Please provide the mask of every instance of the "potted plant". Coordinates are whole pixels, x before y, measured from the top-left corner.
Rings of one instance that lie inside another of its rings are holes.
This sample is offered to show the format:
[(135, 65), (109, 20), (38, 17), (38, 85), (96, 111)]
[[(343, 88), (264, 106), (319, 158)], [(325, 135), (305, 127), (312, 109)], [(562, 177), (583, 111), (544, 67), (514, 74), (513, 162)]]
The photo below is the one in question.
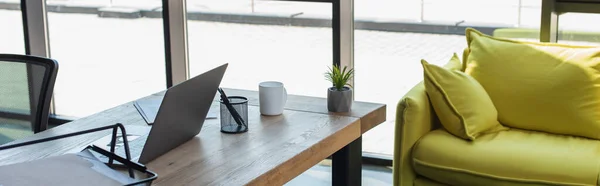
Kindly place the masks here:
[(352, 87), (348, 82), (354, 77), (354, 69), (348, 69), (345, 65), (342, 70), (337, 64), (332, 67), (325, 73), (325, 78), (334, 85), (328, 89), (327, 100), (327, 107), (330, 112), (347, 112), (351, 110), (353, 98), (352, 94)]

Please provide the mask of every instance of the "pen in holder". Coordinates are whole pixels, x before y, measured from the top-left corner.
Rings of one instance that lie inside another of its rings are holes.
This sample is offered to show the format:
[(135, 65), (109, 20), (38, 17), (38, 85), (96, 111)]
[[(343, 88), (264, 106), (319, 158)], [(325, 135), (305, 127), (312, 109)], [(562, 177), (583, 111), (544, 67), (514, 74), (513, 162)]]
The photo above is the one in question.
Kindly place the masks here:
[[(244, 97), (238, 96), (229, 96), (227, 101), (221, 100), (220, 103), (221, 132), (228, 133), (242, 133), (248, 131), (248, 124), (247, 126), (248, 118), (248, 99)], [(236, 113), (229, 112), (232, 108), (237, 114), (237, 122), (236, 119)], [(229, 104), (230, 108), (226, 105)]]

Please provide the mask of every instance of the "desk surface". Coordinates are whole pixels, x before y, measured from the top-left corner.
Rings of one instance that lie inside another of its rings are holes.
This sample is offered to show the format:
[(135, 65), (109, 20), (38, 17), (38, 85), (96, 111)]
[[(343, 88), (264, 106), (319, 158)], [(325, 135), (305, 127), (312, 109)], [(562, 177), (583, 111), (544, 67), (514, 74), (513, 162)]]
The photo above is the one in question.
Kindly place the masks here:
[[(147, 164), (150, 169), (158, 173), (159, 177), (153, 184), (158, 185), (179, 185), (184, 184), (197, 185), (281, 185), (292, 179), (359, 137), (368, 130), (385, 121), (385, 105), (360, 102), (355, 102), (350, 113), (327, 113), (326, 99), (289, 95), (284, 113), (279, 116), (261, 116), (259, 112), (257, 92), (231, 89), (225, 89), (228, 95), (241, 95), (249, 98), (249, 132), (240, 134), (221, 134), (219, 119), (208, 119), (198, 136), (162, 156)], [(67, 133), (117, 123), (128, 125), (145, 125), (144, 121), (130, 102), (40, 133), (20, 141)], [(84, 135), (0, 152), (0, 165), (26, 161), (65, 153), (83, 147), (100, 138), (109, 134), (108, 131)], [(219, 103), (215, 101), (212, 107), (217, 108)]]

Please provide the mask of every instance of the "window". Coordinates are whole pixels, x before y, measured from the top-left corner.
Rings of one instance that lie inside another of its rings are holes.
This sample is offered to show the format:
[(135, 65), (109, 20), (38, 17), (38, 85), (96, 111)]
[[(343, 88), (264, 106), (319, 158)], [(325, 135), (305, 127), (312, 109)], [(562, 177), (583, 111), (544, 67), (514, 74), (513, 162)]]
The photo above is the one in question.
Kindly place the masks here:
[[(421, 10), (425, 21), (444, 21), (455, 22), (464, 21), (467, 23), (492, 24), (508, 26), (509, 25), (515, 25), (521, 23), (523, 15), (529, 15), (534, 12), (527, 10), (530, 10), (529, 6), (540, 6), (540, 0), (474, 0), (424, 0), (424, 5)], [(531, 18), (535, 18), (535, 16), (526, 16), (528, 21)], [(539, 9), (537, 16), (539, 19)]]
[[(102, 10), (97, 14), (72, 13), (60, 12), (68, 9), (52, 8), (54, 4), (49, 2), (48, 9), (55, 12), (48, 12), (48, 20), (50, 39), (51, 57), (57, 60), (60, 66), (56, 82), (54, 94), (55, 110), (56, 114), (61, 115), (80, 117), (86, 116), (165, 89), (166, 84), (163, 30), (162, 19), (158, 18), (136, 18), (104, 17), (98, 15), (112, 15), (101, 13), (105, 11), (115, 11), (110, 9)], [(117, 3), (112, 7), (120, 7)], [(72, 12), (78, 9), (71, 9)]]
[[(4, 25), (0, 31), (0, 53), (25, 54), (24, 42), (21, 11), (19, 10), (4, 9), (0, 9), (0, 17), (3, 19), (0, 19), (0, 25)], [(18, 4), (16, 4), (12, 7), (18, 8)]]
[(600, 14), (580, 13), (566, 13), (560, 15), (558, 24), (559, 28), (558, 41), (560, 43), (580, 45), (600, 46), (600, 27), (596, 26), (600, 18)]
[[(206, 3), (200, 6), (188, 1), (188, 31), (190, 58), (190, 71), (192, 76), (203, 72), (224, 63), (230, 63), (221, 85), (223, 87), (253, 90), (258, 90), (258, 84), (263, 81), (279, 81), (283, 82), (289, 94), (325, 97), (327, 87), (331, 86), (324, 78), (323, 74), (332, 63), (332, 28), (328, 25), (324, 25), (324, 21), (331, 20), (331, 3), (284, 2), (270, 1), (256, 1), (253, 6), (248, 6), (246, 1), (242, 5), (234, 1), (217, 3), (217, 2)], [(315, 18), (316, 20), (301, 22), (307, 18)], [(302, 24), (308, 24), (313, 26), (298, 26)], [(235, 13), (240, 16), (227, 16)], [(208, 14), (216, 15), (213, 17), (205, 16)], [(230, 9), (236, 7), (240, 9)]]

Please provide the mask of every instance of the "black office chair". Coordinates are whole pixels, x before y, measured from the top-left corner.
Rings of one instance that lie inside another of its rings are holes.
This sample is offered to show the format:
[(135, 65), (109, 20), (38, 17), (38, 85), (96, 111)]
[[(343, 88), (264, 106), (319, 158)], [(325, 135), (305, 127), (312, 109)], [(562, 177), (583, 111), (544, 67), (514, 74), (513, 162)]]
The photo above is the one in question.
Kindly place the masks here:
[(8, 54), (0, 54), (0, 145), (4, 144), (11, 141), (45, 130), (48, 125), (50, 102), (58, 69), (58, 63), (54, 60), (40, 57)]

